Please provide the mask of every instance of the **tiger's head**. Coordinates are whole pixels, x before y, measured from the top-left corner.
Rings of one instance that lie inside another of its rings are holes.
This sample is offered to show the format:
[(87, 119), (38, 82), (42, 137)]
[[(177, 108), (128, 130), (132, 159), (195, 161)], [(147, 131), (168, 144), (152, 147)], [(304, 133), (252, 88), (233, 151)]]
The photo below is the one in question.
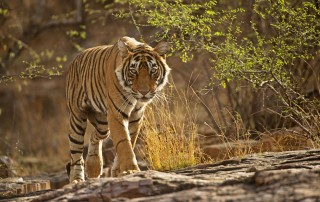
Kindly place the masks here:
[(137, 100), (141, 102), (147, 102), (151, 101), (154, 96), (159, 92), (160, 92), (167, 82), (170, 69), (166, 63), (165, 57), (166, 53), (170, 50), (170, 45), (165, 42), (161, 42), (153, 48), (148, 45), (144, 43), (141, 43), (132, 38), (128, 37), (122, 37), (118, 42), (118, 46), (119, 52), (122, 58), (122, 64), (116, 70), (116, 74), (119, 82), (123, 89), (129, 93)]

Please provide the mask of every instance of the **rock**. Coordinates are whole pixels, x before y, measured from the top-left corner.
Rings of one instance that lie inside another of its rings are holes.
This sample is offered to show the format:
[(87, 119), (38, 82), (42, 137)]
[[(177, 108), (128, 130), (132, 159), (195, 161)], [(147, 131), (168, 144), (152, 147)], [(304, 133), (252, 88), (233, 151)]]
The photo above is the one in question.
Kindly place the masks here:
[(10, 158), (7, 156), (0, 156), (0, 178), (14, 177), (16, 176), (16, 172), (13, 167), (14, 161)]
[(215, 201), (306, 201), (320, 201), (320, 150), (296, 151), (273, 153), (264, 153), (247, 156), (241, 159), (234, 159), (208, 164), (199, 165), (169, 172), (148, 171), (144, 171), (119, 178), (109, 178), (91, 179), (81, 183), (68, 185), (56, 190), (50, 190), (43, 193), (33, 193), (22, 198), (15, 199), (26, 201), (146, 201)]
[(41, 194), (51, 190), (52, 189), (56, 189), (61, 188), (69, 183), (68, 177), (65, 171), (52, 174), (30, 177), (13, 177), (0, 179), (0, 201), (4, 200), (5, 201), (16, 201), (15, 198), (19, 198), (20, 201), (25, 201), (34, 197)]
[(11, 178), (5, 178), (0, 180), (0, 199), (5, 198), (3, 199), (8, 199), (12, 197), (13, 196), (19, 195), (23, 195), (43, 190), (49, 190), (50, 188), (50, 181), (48, 180), (40, 180), (42, 179), (34, 180), (25, 180), (21, 177), (13, 177)]
[(6, 156), (0, 156), (0, 199), (4, 198), (7, 199), (13, 196), (22, 195), (31, 193), (42, 190), (46, 190), (50, 189), (50, 182), (49, 180), (39, 179), (24, 179), (21, 177), (15, 177), (17, 176), (16, 172), (14, 168), (14, 161), (8, 157)]
[(79, 184), (73, 185), (68, 185), (61, 189), (43, 195), (33, 200), (34, 201), (44, 201), (48, 200), (53, 201), (66, 201), (70, 200), (75, 201), (97, 200), (98, 199), (103, 200), (115, 198), (127, 198), (129, 199), (169, 193), (175, 191), (179, 191), (196, 187), (199, 187), (211, 184), (211, 182), (199, 179), (194, 179), (188, 176), (171, 173), (166, 173), (155, 171), (144, 171), (136, 174), (118, 178), (104, 178), (93, 180), (91, 179)]
[(25, 180), (35, 180), (39, 179), (46, 180), (50, 182), (50, 185), (51, 189), (57, 189), (61, 188), (69, 183), (69, 180), (66, 171), (62, 171), (60, 172), (49, 174), (32, 177), (25, 177)]
[(69, 183), (69, 179), (67, 175), (66, 171), (61, 171), (63, 172), (60, 172), (48, 175), (46, 178), (46, 179), (50, 181), (50, 185), (52, 189), (57, 189), (62, 187), (68, 184)]

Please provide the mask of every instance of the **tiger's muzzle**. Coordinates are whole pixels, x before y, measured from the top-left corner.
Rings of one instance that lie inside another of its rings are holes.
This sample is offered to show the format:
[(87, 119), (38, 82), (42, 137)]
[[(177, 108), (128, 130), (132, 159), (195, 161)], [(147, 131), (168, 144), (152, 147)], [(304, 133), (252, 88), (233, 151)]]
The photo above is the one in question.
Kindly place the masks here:
[(141, 67), (136, 78), (135, 78), (133, 82), (132, 89), (135, 93), (134, 92), (134, 97), (137, 99), (145, 102), (150, 100), (154, 97), (155, 93), (154, 94), (156, 87), (156, 82), (154, 78), (152, 78), (147, 67)]

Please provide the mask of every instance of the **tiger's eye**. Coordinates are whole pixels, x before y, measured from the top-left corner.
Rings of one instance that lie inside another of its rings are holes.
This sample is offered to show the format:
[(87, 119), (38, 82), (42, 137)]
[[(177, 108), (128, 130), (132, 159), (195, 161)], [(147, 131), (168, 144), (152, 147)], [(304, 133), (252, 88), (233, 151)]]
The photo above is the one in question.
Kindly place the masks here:
[(136, 73), (136, 69), (130, 69), (131, 74), (132, 73)]
[(137, 73), (136, 72), (135, 65), (133, 64), (132, 63), (129, 67), (129, 71), (133, 74)]

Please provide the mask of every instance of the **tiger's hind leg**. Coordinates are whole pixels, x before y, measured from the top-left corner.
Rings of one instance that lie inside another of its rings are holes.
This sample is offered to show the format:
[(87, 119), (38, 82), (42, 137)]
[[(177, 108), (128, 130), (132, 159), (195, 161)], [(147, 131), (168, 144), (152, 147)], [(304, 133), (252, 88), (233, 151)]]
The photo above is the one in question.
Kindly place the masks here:
[(76, 183), (82, 181), (84, 181), (84, 169), (83, 150), (84, 138), (86, 127), (86, 117), (80, 113), (76, 114), (71, 113), (70, 117), (69, 140), (70, 151), (71, 157), (71, 161), (67, 166), (68, 169), (69, 167), (69, 179), (70, 183)]
[(102, 114), (90, 114), (89, 116), (89, 120), (95, 128), (94, 132), (91, 135), (89, 143), (88, 152), (85, 162), (85, 168), (86, 174), (88, 178), (98, 178), (102, 174), (103, 166), (102, 145), (103, 140), (107, 138), (109, 136), (109, 132), (107, 119), (106, 115)]

